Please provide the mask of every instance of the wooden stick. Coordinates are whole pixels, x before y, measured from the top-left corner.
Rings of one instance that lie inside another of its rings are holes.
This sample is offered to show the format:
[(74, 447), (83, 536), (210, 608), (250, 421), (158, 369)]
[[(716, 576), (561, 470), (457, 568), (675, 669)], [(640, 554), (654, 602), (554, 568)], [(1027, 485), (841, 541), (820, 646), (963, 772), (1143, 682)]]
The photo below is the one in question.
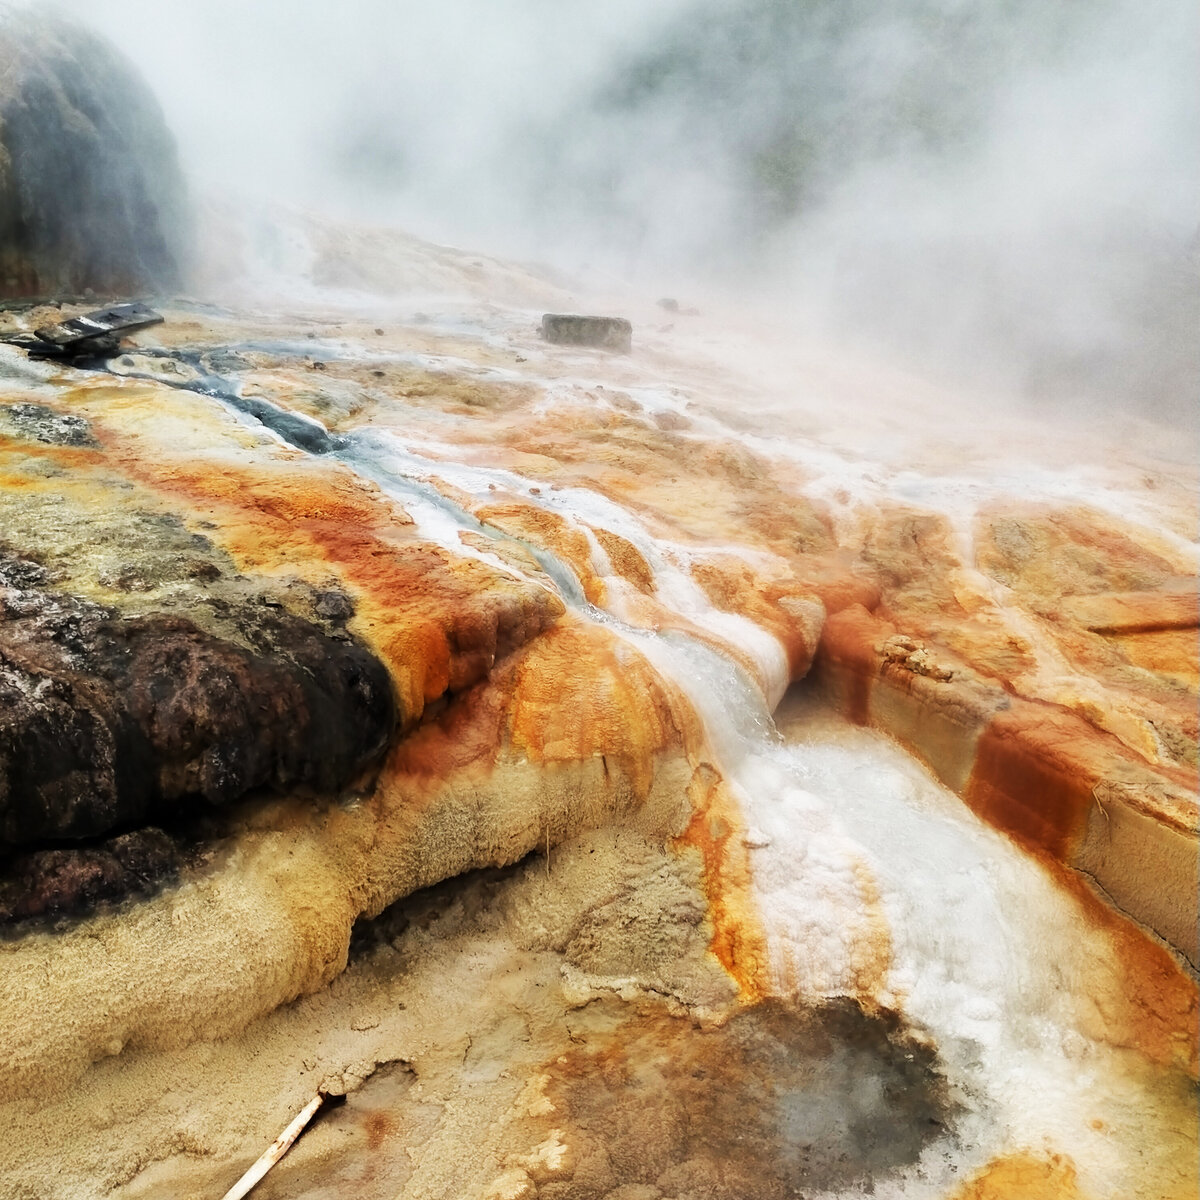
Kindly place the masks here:
[(326, 1096), (322, 1093), (314, 1097), (277, 1138), (268, 1149), (224, 1196), (222, 1200), (242, 1200), (280, 1159), (285, 1155), (326, 1100)]

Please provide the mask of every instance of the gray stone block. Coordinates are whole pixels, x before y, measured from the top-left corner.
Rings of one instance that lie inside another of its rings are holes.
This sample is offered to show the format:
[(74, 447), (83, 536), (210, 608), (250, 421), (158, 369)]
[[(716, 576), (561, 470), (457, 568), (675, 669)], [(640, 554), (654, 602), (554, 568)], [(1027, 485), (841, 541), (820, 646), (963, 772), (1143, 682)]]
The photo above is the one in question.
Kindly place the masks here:
[(628, 319), (571, 314), (548, 314), (543, 315), (541, 326), (542, 336), (546, 341), (559, 344), (590, 346), (626, 353), (631, 351), (632, 326)]

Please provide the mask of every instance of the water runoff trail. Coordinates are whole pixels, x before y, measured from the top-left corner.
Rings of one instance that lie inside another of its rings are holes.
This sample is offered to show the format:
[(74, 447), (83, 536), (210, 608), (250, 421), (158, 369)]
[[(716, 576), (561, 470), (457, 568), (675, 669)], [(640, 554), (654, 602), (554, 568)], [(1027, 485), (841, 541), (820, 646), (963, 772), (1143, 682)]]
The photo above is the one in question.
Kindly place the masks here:
[(589, 537), (596, 572), (618, 579), (590, 529), (604, 527), (634, 543), (653, 571), (657, 599), (758, 664), (756, 681), (735, 659), (692, 637), (641, 629), (588, 602), (572, 568), (546, 551), (522, 542), (568, 607), (626, 638), (687, 696), (703, 723), (714, 764), (731, 786), (744, 814), (755, 889), (768, 939), (776, 994), (806, 1004), (852, 993), (858, 943), (882, 922), (889, 949), (882, 999), (933, 1040), (959, 1109), (951, 1131), (928, 1144), (917, 1163), (873, 1184), (873, 1196), (917, 1199), (946, 1195), (954, 1181), (999, 1155), (1067, 1155), (1075, 1163), (1082, 1195), (1100, 1198), (1184, 1195), (1194, 1186), (1195, 1110), (1187, 1082), (1095, 1037), (1095, 990), (1118, 985), (1113, 947), (1039, 865), (981, 821), (902, 750), (883, 736), (826, 720), (811, 734), (783, 737), (771, 716), (787, 685), (785, 651), (770, 635), (744, 618), (714, 609), (686, 572), (686, 550), (651, 538), (636, 516), (600, 494), (579, 488), (548, 488), (508, 471), (463, 465), (420, 454), (393, 432), (372, 429), (331, 436), (320, 424), (259, 399), (246, 400), (224, 379), (205, 374), (181, 385), (214, 396), (308, 452), (331, 455), (380, 486), (411, 514), (420, 534), (455, 553), (483, 557), (499, 570), (517, 574), (511, 563), (459, 540), (464, 530), (503, 541), (511, 536), (482, 523), (440, 491), (437, 484), (485, 501), (500, 491), (552, 509)]
[(500, 491), (555, 510), (589, 538), (597, 572), (617, 578), (590, 529), (600, 525), (632, 542), (652, 568), (658, 599), (759, 664), (757, 683), (737, 661), (693, 637), (639, 629), (588, 602), (570, 566), (530, 546), (567, 605), (630, 641), (685, 694), (703, 722), (715, 765), (732, 785), (746, 820), (756, 892), (771, 951), (776, 993), (809, 1003), (851, 992), (861, 942), (881, 916), (891, 944), (884, 998), (932, 1036), (962, 1109), (951, 1135), (929, 1145), (919, 1164), (875, 1185), (876, 1196), (940, 1196), (965, 1167), (1014, 1150), (1070, 1154), (1088, 1196), (1156, 1195), (1151, 1179), (1189, 1163), (1186, 1091), (1160, 1098), (1149, 1095), (1133, 1057), (1083, 1033), (1093, 987), (1107, 985), (1113, 948), (1036, 863), (980, 820), (895, 744), (871, 732), (827, 725), (825, 734), (794, 741), (782, 737), (771, 715), (787, 684), (784, 651), (772, 637), (744, 618), (715, 610), (680, 565), (684, 550), (655, 541), (634, 515), (597, 493), (577, 488), (548, 489), (507, 471), (454, 464), (415, 453), (391, 433), (351, 434), (337, 456), (378, 483), (408, 509), (423, 532), (461, 554), (460, 528), (506, 537), (476, 521), (431, 484), (436, 480), (482, 501)]

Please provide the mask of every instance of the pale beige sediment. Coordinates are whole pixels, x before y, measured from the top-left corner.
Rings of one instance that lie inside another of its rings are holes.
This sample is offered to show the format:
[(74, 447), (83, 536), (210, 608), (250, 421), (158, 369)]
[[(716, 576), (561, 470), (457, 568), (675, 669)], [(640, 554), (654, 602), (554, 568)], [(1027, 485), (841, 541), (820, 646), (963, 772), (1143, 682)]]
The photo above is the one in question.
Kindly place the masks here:
[(326, 1079), (386, 1064), (350, 1104), (315, 1123), (259, 1190), (275, 1200), (321, 1193), (350, 1197), (476, 1197), (546, 1138), (534, 1099), (542, 1066), (606, 1025), (593, 1018), (592, 998), (624, 996), (632, 1010), (639, 1004), (720, 1019), (736, 992), (711, 953), (697, 858), (665, 851), (660, 838), (610, 826), (580, 835), (502, 876), (476, 875), (412, 899), (372, 930), (344, 973), (327, 988), (275, 1010), (225, 1038), (156, 1050), (128, 1048), (121, 1057), (96, 1064), (66, 1092), (0, 1101), (0, 1115), (8, 1132), (2, 1179), (15, 1193), (64, 1200), (179, 1198), (206, 1200), (222, 1194)]
[[(681, 831), (687, 820), (686, 783), (692, 770), (680, 749), (682, 734), (672, 726), (671, 698), (662, 694), (663, 732), (653, 750), (599, 741), (582, 754), (560, 743), (546, 761), (532, 761), (507, 739), (484, 758), (441, 771), (438, 778), (388, 769), (369, 798), (315, 812), (310, 805), (279, 801), (255, 809), (225, 859), (202, 876), (121, 912), (99, 915), (66, 930), (0, 943), (0, 1007), (5, 1013), (6, 1054), (0, 1062), (0, 1094), (51, 1093), (71, 1086), (88, 1064), (126, 1049), (153, 1050), (231, 1035), (278, 1006), (325, 986), (345, 968), (352, 923), (415, 890), (478, 867), (505, 865), (583, 830), (614, 823), (663, 835)], [(518, 699), (533, 687), (558, 689), (558, 675), (538, 676), (535, 653), (513, 695)], [(637, 656), (623, 651), (627, 674)]]

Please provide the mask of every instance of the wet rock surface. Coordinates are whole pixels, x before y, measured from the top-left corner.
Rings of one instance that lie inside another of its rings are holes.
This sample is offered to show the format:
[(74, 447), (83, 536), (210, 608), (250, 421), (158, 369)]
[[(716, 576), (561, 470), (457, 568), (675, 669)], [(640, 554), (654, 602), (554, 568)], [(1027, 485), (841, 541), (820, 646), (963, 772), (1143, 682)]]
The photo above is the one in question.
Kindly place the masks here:
[[(224, 615), (242, 636), (237, 642), (208, 633), (183, 616), (168, 613), (128, 615), (48, 587), (46, 570), (27, 558), (0, 558), (0, 844), (21, 848), (52, 839), (79, 839), (144, 822), (176, 819), (198, 805), (225, 805), (254, 791), (334, 793), (355, 779), (384, 750), (396, 716), (387, 671), (378, 660), (344, 633), (337, 637), (291, 613), (247, 599), (240, 609)], [(67, 908), (91, 896), (112, 896), (120, 880), (138, 872), (125, 860), (79, 851), (73, 868), (62, 852), (35, 870), (45, 890), (61, 879)], [(325, 592), (316, 602), (344, 621), (350, 601)], [(54, 899), (34, 900), (31, 906), (54, 908)], [(80, 871), (96, 884), (73, 878)]]
[(871, 1191), (877, 1181), (916, 1161), (926, 1143), (943, 1133), (952, 1113), (932, 1049), (905, 1033), (894, 1016), (869, 1017), (849, 1001), (806, 1010), (771, 1001), (739, 1012), (717, 1029), (703, 1030), (686, 1018), (650, 1013), (620, 1023), (608, 1040), (597, 1038), (550, 1063), (546, 1091), (577, 1165), (573, 1179), (545, 1183), (536, 1193), (547, 1200), (589, 1200), (613, 1194), (615, 1189), (641, 1187), (647, 1196), (671, 1196), (683, 1200), (784, 1200), (810, 1190), (823, 1192), (855, 1185)]
[(55, 11), (6, 9), (0, 17), (0, 293), (7, 296), (47, 295), (89, 289), (114, 295), (175, 286), (179, 277), (179, 239), (184, 216), (185, 190), (173, 143), (154, 97), (114, 46)]

